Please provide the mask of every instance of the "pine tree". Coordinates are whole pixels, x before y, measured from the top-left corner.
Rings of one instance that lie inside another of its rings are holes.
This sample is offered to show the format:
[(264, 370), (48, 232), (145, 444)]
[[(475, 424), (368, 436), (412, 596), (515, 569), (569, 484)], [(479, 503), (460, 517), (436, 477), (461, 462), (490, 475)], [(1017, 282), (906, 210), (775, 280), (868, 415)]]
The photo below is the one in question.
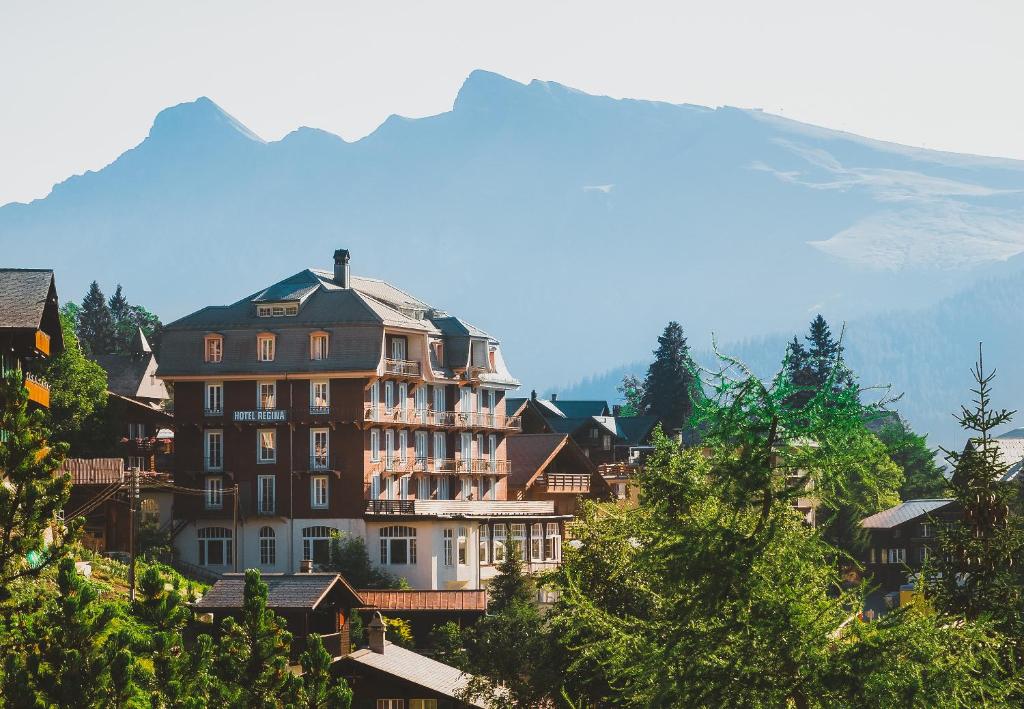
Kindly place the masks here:
[(696, 367), (690, 354), (688, 345), (682, 329), (678, 322), (672, 321), (666, 327), (663, 333), (658, 339), (659, 346), (654, 352), (655, 360), (649, 367), (644, 383), (641, 404), (644, 413), (657, 416), (665, 430), (676, 431), (687, 425), (692, 414), (699, 384), (696, 374)]
[(515, 543), (510, 543), (506, 551), (505, 557), (499, 564), (497, 569), (498, 573), (490, 582), (488, 590), (488, 610), (492, 613), (499, 613), (511, 607), (517, 603), (532, 603), (535, 593), (535, 587), (531, 578), (524, 574), (521, 556), (522, 552)]
[(78, 330), (77, 334), (81, 345), (86, 354), (91, 357), (115, 352), (116, 338), (114, 323), (109, 306), (97, 282), (93, 281), (83, 301), (78, 321)]
[(131, 318), (130, 305), (123, 293), (122, 285), (118, 283), (114, 294), (110, 297), (108, 304), (114, 335), (114, 352), (123, 353), (128, 351), (135, 329)]
[(66, 445), (47, 443), (43, 414), (38, 411), (27, 412), (27, 391), (23, 388), (19, 371), (8, 372), (0, 381), (0, 467), (4, 480), (0, 487), (0, 607), (11, 598), (14, 583), (19, 579), (36, 577), (48, 566), (61, 558), (68, 542), (74, 538), (74, 529), (55, 525), (57, 514), (62, 510), (70, 495), (70, 479), (68, 475), (57, 473), (66, 452)]
[(298, 689), (298, 681), (289, 670), (291, 635), (286, 629), (285, 621), (266, 606), (268, 589), (257, 569), (246, 570), (242, 609), (239, 619), (229, 618), (223, 622), (223, 635), (220, 642), (216, 668), (222, 701), (230, 706), (249, 707), (279, 706), (288, 702)]
[(831, 330), (824, 318), (819, 314), (810, 322), (809, 333), (805, 336), (806, 346), (795, 337), (787, 346), (783, 371), (794, 391), (788, 398), (786, 404), (796, 409), (803, 409), (821, 387), (830, 386), (836, 392), (845, 389), (853, 389), (855, 385), (853, 374), (844, 362), (843, 355), (844, 349), (841, 343), (833, 337)]
[(301, 692), (299, 706), (305, 709), (349, 709), (353, 696), (352, 691), (344, 679), (332, 681), (330, 667), (333, 659), (324, 646), (321, 637), (314, 633), (307, 637), (307, 647), (300, 657), (300, 664), (303, 671)]

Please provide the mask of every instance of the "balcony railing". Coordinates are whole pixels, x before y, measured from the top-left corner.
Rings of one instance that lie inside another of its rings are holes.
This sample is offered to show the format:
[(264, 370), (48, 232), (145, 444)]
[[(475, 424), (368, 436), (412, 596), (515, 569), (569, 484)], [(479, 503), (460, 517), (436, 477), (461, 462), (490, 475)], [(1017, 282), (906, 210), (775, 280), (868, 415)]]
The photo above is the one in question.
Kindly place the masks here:
[(368, 500), (367, 513), (374, 514), (396, 515), (401, 514), (415, 514), (415, 500)]
[(385, 359), (384, 366), (384, 373), (405, 376), (409, 376), (416, 377), (420, 376), (420, 364), (414, 361), (394, 359)]
[(214, 408), (208, 407), (204, 407), (204, 416), (209, 417), (216, 417), (223, 416), (223, 406)]
[(272, 516), (276, 514), (276, 500), (273, 498), (266, 498), (258, 500), (256, 508), (256, 514), (262, 516)]
[(545, 475), (544, 485), (547, 492), (556, 493), (588, 493), (590, 490), (590, 475), (586, 474), (577, 474), (553, 473)]
[(408, 424), (438, 428), (461, 429), (476, 428), (517, 431), (521, 431), (521, 418), (517, 416), (508, 416), (479, 412), (434, 411), (427, 409), (404, 409), (397, 407), (388, 408), (382, 405), (367, 406), (364, 411), (364, 421), (385, 424)]
[(30, 372), (26, 372), (24, 385), (28, 393), (28, 400), (47, 408), (49, 408), (50, 402), (50, 386), (48, 382), (40, 376)]
[(403, 460), (399, 457), (395, 457), (389, 463), (386, 459), (375, 462), (372, 467), (372, 473), (396, 474), (417, 473), (459, 474), (464, 473), (486, 473), (498, 475), (507, 475), (511, 469), (510, 461), (504, 460), (492, 460), (485, 458), (471, 459), (449, 458), (416, 457)]
[(207, 472), (219, 472), (223, 471), (223, 458), (222, 454), (217, 456), (204, 456), (203, 461), (203, 469)]
[(309, 412), (311, 415), (324, 416), (330, 414), (330, 405), (315, 405), (311, 404), (309, 408)]
[(331, 469), (331, 463), (329, 454), (315, 454), (309, 457), (309, 469), (312, 471), (326, 471)]

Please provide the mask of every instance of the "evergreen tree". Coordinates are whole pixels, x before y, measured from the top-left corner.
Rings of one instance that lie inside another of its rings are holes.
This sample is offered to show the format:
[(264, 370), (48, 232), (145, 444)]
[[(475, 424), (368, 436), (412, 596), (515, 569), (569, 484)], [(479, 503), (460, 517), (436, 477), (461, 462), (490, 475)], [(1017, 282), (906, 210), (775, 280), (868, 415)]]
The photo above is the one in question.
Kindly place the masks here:
[(329, 549), (329, 560), (325, 566), (326, 570), (338, 572), (356, 588), (380, 589), (399, 588), (402, 584), (396, 577), (378, 569), (371, 563), (364, 539), (360, 537), (339, 533), (332, 537)]
[(300, 657), (300, 664), (303, 670), (302, 687), (299, 704), (304, 709), (349, 709), (353, 696), (352, 691), (344, 679), (332, 680), (330, 668), (333, 659), (324, 646), (321, 637), (314, 633), (307, 637), (307, 647)]
[(127, 352), (135, 332), (134, 324), (130, 316), (130, 305), (123, 293), (122, 285), (118, 283), (114, 294), (110, 297), (108, 304), (114, 335), (114, 352), (123, 353)]
[(847, 366), (843, 358), (844, 349), (840, 341), (834, 338), (828, 325), (824, 318), (819, 314), (810, 322), (809, 333), (805, 338), (806, 346), (795, 337), (787, 346), (784, 368), (785, 375), (795, 390), (787, 400), (787, 404), (796, 409), (802, 409), (813, 397), (815, 391), (827, 385), (837, 390), (854, 388), (855, 384), (852, 372)]
[(468, 656), (465, 649), (464, 632), (456, 621), (448, 621), (433, 628), (430, 635), (429, 641), (434, 658), (443, 663), (467, 672), (469, 665)]
[(109, 306), (97, 282), (93, 281), (83, 301), (78, 320), (78, 330), (77, 334), (82, 348), (89, 357), (115, 352), (116, 340), (114, 323)]
[(640, 402), (643, 413), (657, 416), (665, 429), (669, 431), (678, 430), (686, 426), (693, 412), (693, 404), (698, 392), (699, 384), (696, 373), (697, 369), (691, 357), (688, 345), (682, 329), (678, 322), (672, 321), (666, 327), (663, 333), (658, 339), (659, 346), (654, 352), (655, 359), (649, 367), (643, 386), (643, 394)]
[(927, 436), (915, 434), (903, 420), (900, 419), (893, 423), (883, 426), (877, 435), (884, 445), (891, 460), (903, 470), (904, 480), (899, 496), (902, 500), (942, 498), (949, 493), (948, 483), (944, 475), (943, 467), (937, 463), (935, 456), (936, 452), (927, 446)]
[(22, 385), (20, 372), (11, 371), (0, 380), (0, 469), (4, 477), (0, 489), (0, 607), (13, 596), (13, 585), (18, 579), (37, 577), (47, 566), (60, 559), (65, 552), (67, 543), (74, 537), (74, 529), (55, 524), (57, 515), (66, 504), (70, 494), (70, 476), (58, 473), (66, 451), (66, 445), (47, 443), (43, 414), (39, 410), (27, 411), (27, 392)]
[(644, 383), (635, 375), (631, 374), (625, 376), (620, 384), (617, 388), (623, 399), (623, 404), (620, 411), (620, 415), (628, 417), (637, 416), (641, 415), (643, 411)]
[(490, 582), (488, 589), (488, 610), (493, 613), (500, 613), (518, 603), (523, 604), (531, 604), (536, 592), (534, 581), (523, 572), (522, 551), (517, 544), (509, 542), (507, 546), (505, 557), (499, 564), (497, 569), (498, 573)]
[(289, 670), (291, 635), (286, 629), (285, 621), (266, 606), (268, 590), (257, 569), (246, 570), (242, 612), (239, 619), (228, 618), (223, 621), (223, 635), (220, 642), (216, 666), (221, 701), (231, 707), (277, 707), (288, 703), (299, 688), (298, 680)]

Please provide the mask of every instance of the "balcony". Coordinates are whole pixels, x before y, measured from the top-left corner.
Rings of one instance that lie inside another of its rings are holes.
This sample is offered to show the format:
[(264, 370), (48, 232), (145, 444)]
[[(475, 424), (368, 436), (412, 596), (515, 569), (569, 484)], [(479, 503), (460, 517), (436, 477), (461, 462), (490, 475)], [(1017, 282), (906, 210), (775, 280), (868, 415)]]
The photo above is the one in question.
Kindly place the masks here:
[(40, 354), (48, 357), (51, 353), (51, 339), (49, 335), (40, 330), (36, 330), (35, 333), (34, 342), (35, 350)]
[(414, 361), (394, 359), (385, 359), (384, 364), (384, 374), (413, 377), (420, 377), (420, 363)]
[(309, 411), (310, 415), (319, 416), (326, 416), (330, 415), (330, 405), (318, 405), (310, 404)]
[(24, 385), (28, 393), (28, 400), (37, 404), (45, 408), (49, 408), (50, 404), (50, 385), (40, 376), (26, 371), (25, 376)]
[(324, 453), (322, 454), (315, 454), (309, 457), (309, 471), (327, 471), (332, 470), (331, 461), (329, 454)]
[(218, 417), (223, 416), (223, 407), (219, 407), (217, 408), (204, 408), (204, 416), (209, 417)]
[(203, 468), (204, 472), (213, 472), (215, 473), (223, 471), (223, 455), (214, 455), (212, 456), (204, 456), (203, 461)]
[(426, 459), (433, 464), (429, 471), (437, 473), (485, 473), (505, 475), (509, 473), (511, 468), (509, 461), (505, 460), (494, 460), (480, 458), (476, 459)]
[(458, 500), (368, 500), (366, 514), (386, 516), (391, 515), (438, 517), (463, 516), (514, 519), (529, 519), (554, 515), (554, 501), (498, 501)]
[(436, 411), (428, 409), (402, 409), (398, 407), (388, 408), (382, 405), (372, 406), (365, 407), (363, 421), (372, 423), (423, 426), (446, 429), (476, 429), (521, 431), (521, 417), (475, 412)]
[(270, 498), (264, 498), (257, 501), (255, 512), (257, 516), (274, 516), (276, 513), (276, 500), (272, 497)]
[(587, 474), (557, 473), (553, 473), (545, 476), (543, 480), (543, 485), (545, 490), (550, 493), (558, 493), (585, 494), (590, 492), (590, 487), (591, 477)]
[(369, 514), (390, 515), (407, 515), (415, 514), (415, 500), (369, 500), (366, 512)]

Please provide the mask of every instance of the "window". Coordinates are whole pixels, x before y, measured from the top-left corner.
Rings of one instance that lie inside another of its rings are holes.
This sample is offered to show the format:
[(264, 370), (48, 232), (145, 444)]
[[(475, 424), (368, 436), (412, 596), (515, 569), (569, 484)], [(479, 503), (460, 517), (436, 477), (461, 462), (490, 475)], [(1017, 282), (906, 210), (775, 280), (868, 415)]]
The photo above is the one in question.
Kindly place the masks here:
[(465, 527), (458, 527), (457, 544), (457, 557), (459, 565), (468, 565), (468, 529)]
[(497, 452), (497, 436), (494, 434), (490, 434), (488, 438), (488, 457), (490, 464), (490, 470), (496, 470)]
[(142, 499), (140, 504), (141, 510), (141, 516), (143, 524), (154, 524), (159, 525), (160, 515), (159, 505), (155, 499), (147, 497)]
[(493, 389), (487, 390), (488, 398), (488, 409), (492, 414), (496, 413), (497, 396), (497, 392)]
[(905, 563), (906, 559), (905, 550), (904, 548), (892, 548), (888, 550), (888, 563), (893, 564), (900, 564)]
[(315, 475), (311, 477), (311, 507), (321, 509), (328, 507), (328, 477), (324, 475)]
[(465, 387), (460, 390), (460, 411), (465, 413), (473, 411), (473, 392), (469, 387)]
[(427, 409), (428, 403), (428, 388), (424, 385), (415, 389), (414, 394), (414, 407), (422, 421), (422, 413)]
[(257, 477), (258, 491), (258, 509), (261, 514), (272, 514), (275, 512), (276, 500), (276, 477), (272, 475), (261, 475)]
[(403, 699), (376, 699), (376, 709), (405, 709)]
[(198, 563), (202, 566), (222, 566), (232, 564), (232, 530), (221, 527), (208, 527), (197, 530), (198, 546)]
[(308, 559), (317, 564), (326, 564), (329, 560), (330, 540), (336, 532), (332, 527), (324, 526), (311, 526), (302, 529), (303, 549), (303, 559)]
[(409, 486), (410, 476), (402, 476), (399, 480), (399, 499), (404, 500), (409, 500)]
[(257, 313), (258, 317), (272, 317), (293, 316), (297, 315), (298, 309), (298, 304), (271, 304), (269, 305), (257, 305)]
[(258, 408), (262, 410), (272, 410), (276, 408), (276, 382), (260, 382), (258, 385)]
[(482, 478), (480, 481), (480, 499), (485, 500), (494, 499), (491, 490), (492, 478)]
[(526, 536), (526, 525), (523, 523), (511, 523), (511, 548), (518, 554), (523, 561), (527, 561)]
[(214, 471), (223, 469), (223, 432), (220, 430), (207, 430), (205, 436), (205, 463), (204, 468), (208, 471)]
[(462, 461), (463, 467), (462, 469), (468, 471), (472, 456), (472, 434), (467, 432), (463, 432), (460, 437), (460, 456)]
[(329, 413), (329, 383), (326, 381), (312, 381), (310, 387), (310, 412), (316, 414), (324, 414)]
[(427, 465), (428, 451), (428, 435), (426, 431), (416, 431), (414, 435), (414, 451), (415, 461), (419, 469), (425, 470)]
[(446, 437), (444, 433), (439, 432), (435, 432), (434, 437), (434, 452), (435, 464), (446, 459)]
[(380, 398), (380, 385), (379, 381), (374, 381), (370, 387), (370, 401), (371, 415), (375, 420), (378, 415)]
[(450, 478), (447, 476), (443, 476), (439, 478), (438, 483), (437, 498), (439, 499), (446, 500), (451, 499), (450, 492)]
[(417, 499), (425, 500), (430, 498), (430, 480), (428, 476), (423, 475), (418, 477), (417, 482), (417, 494), (416, 492)]
[(443, 565), (449, 567), (453, 565), (453, 530), (449, 528), (443, 530)]
[(389, 526), (381, 529), (379, 533), (380, 547), (380, 564), (416, 564), (416, 529), (408, 526)]
[(590, 431), (590, 438), (594, 439), (594, 440), (598, 439), (600, 435), (600, 431), (596, 428), (591, 428)]
[(276, 431), (273, 429), (262, 429), (257, 432), (258, 444), (258, 463), (272, 463), (276, 462)]
[(602, 441), (602, 446), (603, 450), (607, 451), (611, 449), (612, 438), (610, 434), (604, 434)]
[(408, 389), (407, 383), (403, 382), (398, 385), (398, 406), (400, 411), (404, 413), (407, 409)]
[(223, 478), (220, 476), (208, 476), (205, 480), (205, 493), (204, 498), (206, 509), (221, 509), (223, 506)]
[(315, 470), (325, 470), (329, 468), (329, 429), (310, 429), (310, 469)]
[(545, 560), (554, 561), (560, 561), (561, 555), (561, 536), (558, 522), (548, 522), (546, 526), (546, 535), (544, 545), (545, 549), (544, 556)]
[(876, 549), (872, 546), (869, 551), (869, 563), (876, 563), (877, 559), (876, 553)]
[(920, 546), (918, 552), (918, 559), (919, 563), (924, 564), (927, 560), (930, 554), (930, 549), (926, 546)]
[(327, 359), (329, 351), (329, 335), (324, 332), (317, 332), (310, 335), (310, 358), (313, 360), (322, 360)]
[(403, 464), (407, 462), (408, 444), (408, 432), (404, 430), (399, 431), (398, 450), (398, 455), (399, 459)]
[(466, 500), (472, 499), (472, 478), (468, 476), (460, 477), (460, 491), (461, 499)]
[(543, 560), (542, 554), (543, 532), (543, 525), (540, 523), (535, 523), (531, 525), (530, 551), (530, 560), (533, 562), (539, 562)]
[(403, 337), (394, 337), (391, 342), (391, 359), (401, 361), (406, 359), (406, 339)]
[(137, 440), (145, 438), (145, 424), (141, 423), (128, 423), (128, 438)]
[(206, 383), (205, 412), (206, 415), (220, 415), (223, 411), (223, 385), (220, 383)]
[(505, 560), (506, 550), (506, 524), (495, 524), (494, 529), (493, 540), (494, 544), (493, 549), (493, 560), (495, 564), (500, 563)]
[(392, 470), (394, 462), (394, 432), (391, 430), (385, 430), (385, 470)]
[(385, 402), (385, 411), (390, 412), (395, 407), (394, 388), (394, 383), (390, 381), (386, 381), (384, 386)]
[(446, 410), (446, 403), (445, 390), (444, 386), (435, 386), (433, 390), (434, 406), (434, 410), (437, 412), (442, 412)]
[(930, 538), (934, 536), (934, 526), (930, 523), (921, 523), (921, 537), (926, 538)]
[(478, 532), (479, 536), (479, 563), (484, 565), (489, 564), (489, 544), (490, 540), (489, 527), (485, 524), (479, 526)]
[(223, 356), (223, 338), (219, 335), (207, 335), (204, 339), (204, 360), (208, 363), (218, 363), (222, 362)]
[(134, 468), (144, 472), (147, 467), (147, 458), (140, 456), (129, 456), (127, 459), (127, 467), (130, 469)]
[(260, 565), (267, 566), (276, 564), (276, 539), (274, 530), (270, 526), (265, 526), (260, 529), (259, 534)]
[(409, 699), (409, 709), (437, 709), (437, 699)]
[(437, 367), (444, 367), (444, 348), (443, 343), (439, 341), (434, 341), (432, 345), (435, 363)]
[(262, 334), (257, 336), (257, 349), (258, 361), (262, 361), (267, 362), (274, 361), (275, 357), (275, 345), (276, 337), (271, 334)]
[(378, 473), (371, 476), (371, 499), (381, 499), (381, 477)]
[(372, 462), (379, 462), (380, 458), (380, 433), (379, 429), (371, 429), (370, 434), (370, 456)]

